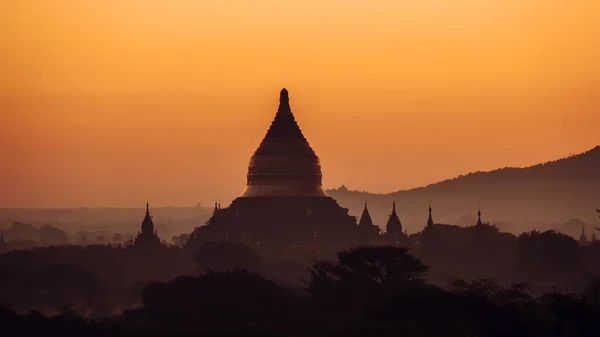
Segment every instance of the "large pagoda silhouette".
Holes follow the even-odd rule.
[[[225,209],[216,204],[213,214],[206,225],[198,227],[191,234],[187,246],[194,249],[204,242],[217,241],[233,241],[270,248],[285,248],[291,245],[303,244],[335,246],[357,244],[365,239],[360,233],[355,217],[348,214],[348,209],[342,207],[332,198],[327,196],[322,186],[322,174],[319,159],[302,133],[292,113],[289,103],[288,90],[282,89],[280,95],[280,104],[274,119],[264,138],[250,160],[247,177],[246,191]]]

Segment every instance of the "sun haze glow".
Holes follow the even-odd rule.
[[[0,3],[0,110],[1,118],[0,207],[133,206],[150,200],[157,205],[190,205],[234,198],[243,191],[248,160],[265,133],[277,108],[279,89],[288,87],[292,109],[305,135],[321,159],[326,188],[345,184],[351,188],[383,193],[422,185],[472,171],[533,164],[586,150],[599,144],[600,100],[600,2],[593,0],[566,1],[540,0],[302,1],[161,1],[7,0]]]

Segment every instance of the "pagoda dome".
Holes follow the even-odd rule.
[[[241,197],[325,197],[326,195],[322,186],[322,174],[319,159],[302,133],[290,109],[288,91],[283,88],[280,93],[280,104],[274,119],[264,138],[250,160],[247,177],[247,188]]]

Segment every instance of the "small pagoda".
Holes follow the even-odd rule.
[[[157,247],[161,245],[161,241],[154,227],[153,221],[149,211],[149,205],[147,202],[146,207],[146,212],[143,222],[142,220],[141,230],[136,237],[134,241],[134,247]]]

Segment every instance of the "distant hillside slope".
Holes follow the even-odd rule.
[[[420,230],[426,222],[428,204],[431,199],[435,222],[454,223],[467,214],[476,216],[477,208],[481,205],[482,218],[493,223],[502,223],[510,228],[503,229],[515,232],[536,228],[540,229],[553,228],[571,218],[578,218],[590,223],[599,223],[594,210],[600,206],[600,145],[586,152],[569,157],[524,168],[509,167],[487,172],[477,172],[471,173],[423,187],[386,194],[376,194],[349,190],[343,186],[337,189],[327,190],[328,194],[338,200],[341,205],[350,209],[352,215],[359,215],[366,200],[375,222],[384,228],[394,197],[400,217],[410,232]]]
[[[31,224],[39,227],[47,223],[71,233],[82,231],[107,231],[112,232],[135,233],[139,231],[145,212],[145,208],[121,208],[95,207],[87,208],[82,207],[78,208],[48,209],[12,209],[0,208],[0,230],[11,227],[15,221]],[[157,230],[163,238],[168,238],[172,235],[191,232],[195,226],[205,223],[214,210],[210,207],[150,207],[150,211]]]

